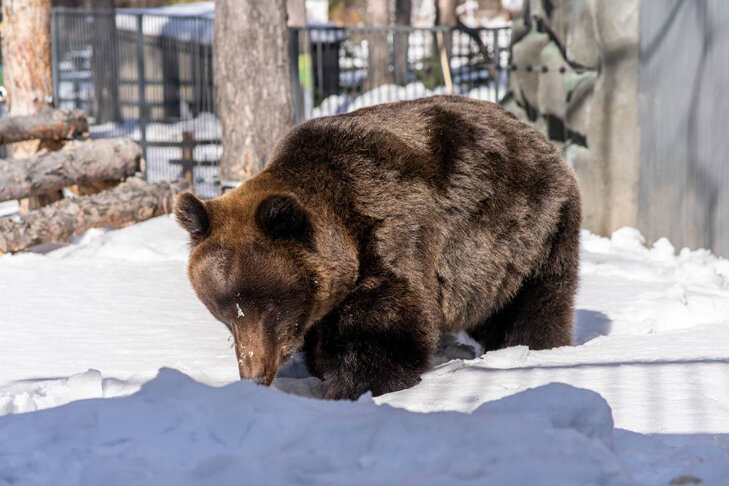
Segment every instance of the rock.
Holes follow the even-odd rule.
[[[559,44],[563,52],[566,45],[567,34],[572,7],[575,2],[572,0],[547,0],[542,2],[543,6],[543,10],[545,17],[545,26],[553,33],[556,40]]]
[[[639,18],[640,2],[636,0],[615,0],[610,2],[595,1],[589,2],[591,15],[594,20],[595,39],[604,59],[608,59],[622,53],[624,49],[637,49],[639,42]]]
[[[523,105],[528,104],[534,107],[538,106],[537,94],[539,79],[539,72],[541,60],[541,51],[549,41],[549,37],[545,34],[532,31],[521,40],[512,46],[512,63],[517,68],[511,72],[510,79],[510,87],[518,101]]]
[[[511,43],[513,44],[519,41],[529,33],[529,28],[525,22],[525,20],[522,16],[512,21],[512,26]]]
[[[531,23],[531,28],[537,31],[537,22],[542,24],[543,28],[552,33],[555,39],[563,50],[565,45],[569,22],[572,0],[529,0],[528,7],[529,20],[527,24]]]
[[[597,69],[600,63],[600,53],[595,35],[595,31],[594,20],[592,16],[594,0],[573,0],[567,29],[566,42],[565,48],[567,57],[570,61],[582,66],[592,69]]]
[[[639,167],[638,106],[638,83],[639,0],[616,0],[609,2],[594,0],[525,0],[525,22],[514,29],[518,34],[512,46],[512,62],[516,68],[511,74],[510,85],[515,98],[511,109],[522,119],[529,119],[534,126],[554,140],[563,140],[566,134],[573,143],[567,149],[584,192],[584,211],[587,228],[602,234],[608,234],[618,227],[637,224]],[[537,32],[540,24],[546,32]],[[559,74],[560,67],[564,67],[564,74]],[[524,28],[532,30],[524,35]]]
[[[537,90],[537,106],[540,113],[544,115],[553,115],[564,119],[566,110],[567,94],[568,93],[565,89],[564,78],[567,74],[573,73],[571,68],[563,57],[561,51],[555,42],[550,42],[541,50],[541,55],[538,85]]]
[[[528,14],[531,20],[535,19],[535,18],[545,22],[547,16],[544,10],[542,0],[526,0],[528,8]],[[536,29],[536,25],[532,25],[532,29]]]
[[[504,108],[512,113],[520,120],[527,123],[532,123],[528,116],[526,112],[516,101],[513,95],[507,97],[502,101],[502,105]]]
[[[600,231],[605,217],[605,185],[602,176],[602,169],[589,149],[571,143],[564,152],[564,157],[568,164],[574,168],[582,197],[582,227],[594,232]]]
[[[563,79],[564,89],[568,93],[566,107],[564,117],[566,127],[570,132],[574,132],[577,136],[585,139],[585,145],[589,148],[589,140],[587,140],[587,136],[589,128],[592,104],[592,95],[597,75],[595,71],[586,71],[581,73],[577,73],[573,72],[566,73]]]
[[[605,198],[600,204],[605,206],[604,220],[598,231],[603,234],[608,234],[621,226],[637,226],[639,166],[638,106],[639,68],[638,50],[639,24],[639,2],[635,0],[616,0],[612,2],[593,2],[592,14],[595,21],[597,43],[602,53],[601,71],[596,80],[593,92],[589,128],[587,135],[590,149],[602,167],[605,184]]]
[[[532,123],[533,126],[542,133],[545,137],[549,138],[549,131],[547,121],[543,116],[539,116],[537,120],[533,122]]]
[[[530,119],[529,115],[524,107],[520,105],[512,93],[511,96],[507,97],[502,103],[502,106],[509,111],[515,114],[519,120],[523,121],[530,124],[537,129],[547,137],[548,131],[547,124],[543,117],[537,116],[535,120]]]

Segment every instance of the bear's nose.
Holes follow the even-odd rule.
[[[257,384],[261,385],[265,385],[267,384],[267,380],[265,375],[263,374],[258,376],[249,378],[249,380]]]

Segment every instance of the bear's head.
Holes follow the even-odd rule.
[[[263,191],[247,192],[240,188],[214,200],[203,202],[191,193],[178,195],[174,211],[179,224],[189,232],[192,242],[187,274],[197,295],[213,315],[230,329],[234,337],[240,377],[268,385],[272,382],[280,365],[302,347],[305,334],[311,325],[325,315],[351,290],[357,277],[358,267],[355,246],[343,232],[333,230],[330,222],[324,221],[321,212],[306,209],[293,193]]]

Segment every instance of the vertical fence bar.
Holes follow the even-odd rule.
[[[294,108],[294,117],[296,125],[304,119],[303,108],[302,89],[299,77],[299,34],[300,30],[296,27],[289,28],[289,66]]]
[[[323,51],[324,31],[319,30],[315,39],[317,68],[316,72],[317,76],[317,90],[314,97],[315,102],[321,103],[323,100],[324,87],[323,80],[324,76],[323,59]]]
[[[138,96],[138,123],[140,134],[140,143],[145,161],[148,161],[147,154],[147,136],[146,132],[147,124],[147,119],[145,71],[144,50],[143,14],[137,14],[137,74]],[[145,178],[147,178],[148,171],[145,171]]]
[[[58,49],[59,45],[58,22],[58,13],[53,11],[52,10],[51,17],[51,56],[52,54],[51,63],[52,78],[53,94],[53,106],[57,108],[59,107],[58,97],[60,92],[59,88],[58,69],[59,56]]]
[[[495,29],[490,32],[492,33],[493,47],[492,51],[493,53],[493,68],[495,88],[495,98],[494,102],[498,103],[500,99],[500,86],[499,88],[501,74],[500,67],[500,60],[499,35],[499,29]]]

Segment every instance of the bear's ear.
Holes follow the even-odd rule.
[[[265,234],[274,239],[283,238],[290,238],[304,242],[309,241],[311,226],[309,214],[292,194],[275,194],[267,197],[258,205],[255,215],[256,224]]]
[[[201,241],[210,231],[210,218],[204,203],[191,192],[184,192],[177,196],[174,207],[174,213],[180,226],[190,233],[193,243]]]

